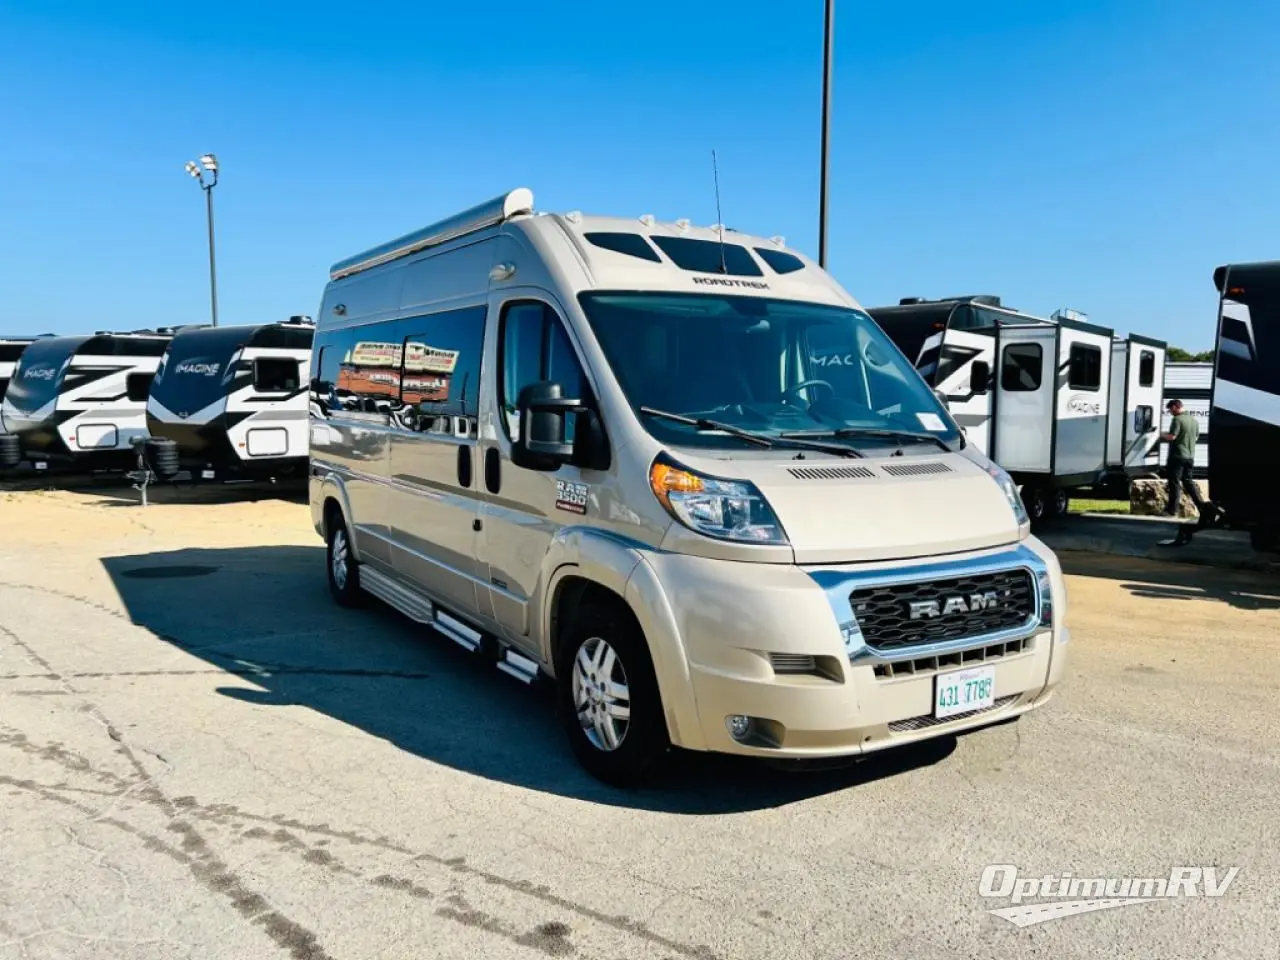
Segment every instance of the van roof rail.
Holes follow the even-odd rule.
[[[333,264],[330,269],[330,280],[337,280],[425,249],[498,224],[517,215],[531,213],[533,209],[533,193],[527,188],[518,188],[447,218]]]

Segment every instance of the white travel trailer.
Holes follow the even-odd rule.
[[[1045,703],[1062,677],[1068,649],[1061,573],[1054,555],[1033,535],[1013,481],[966,437],[908,360],[830,274],[781,242],[677,221],[534,213],[532,193],[522,189],[333,265],[320,307],[313,358],[310,499],[314,527],[327,543],[327,576],[336,603],[354,606],[370,593],[522,679],[552,678],[569,743],[587,770],[610,782],[633,781],[674,745],[688,749],[797,760],[854,756],[1013,717]]]
[[[1008,471],[1019,485],[1032,521],[1066,512],[1070,489],[1097,485],[1106,474],[1112,330],[1066,316],[1042,319],[1002,306],[998,297],[984,295],[935,300],[906,298],[896,306],[873,308],[868,311],[947,403],[971,442]]]
[[[60,462],[87,469],[128,467],[137,461],[132,446],[134,438],[147,438],[145,409],[152,378],[171,336],[168,332],[144,331],[39,339],[29,345],[20,357],[0,408],[0,418],[6,431],[18,435],[22,456],[41,468]]]
[[[283,323],[222,327],[182,328],[171,341],[152,383],[147,404],[147,426],[152,436],[173,440],[177,444],[179,465],[201,479],[246,479],[304,474],[308,447],[308,377],[314,328],[309,317],[296,316]]]
[[[1107,468],[1110,479],[1121,480],[1155,472],[1159,466],[1160,428],[1163,403],[1167,344],[1131,333],[1127,339],[1116,338],[1112,344],[1110,403],[1107,444]]]
[[[1169,429],[1171,418],[1165,407],[1170,400],[1179,399],[1184,403],[1184,411],[1193,415],[1199,427],[1193,471],[1194,475],[1202,478],[1208,476],[1210,465],[1210,450],[1211,404],[1214,382],[1214,362],[1170,362],[1166,363],[1160,407],[1160,429],[1162,433]],[[1158,449],[1158,461],[1161,466],[1167,463],[1168,445],[1161,443]]]
[[[0,404],[2,404],[8,385],[21,355],[34,338],[13,336],[0,336]],[[0,421],[0,469],[8,469],[18,466],[21,462],[20,444],[18,438],[7,433]]]

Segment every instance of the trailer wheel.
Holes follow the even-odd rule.
[[[1054,491],[1052,498],[1051,508],[1053,516],[1063,517],[1068,514],[1070,503],[1070,498],[1069,494],[1065,489],[1059,488]]]
[[[1039,523],[1047,516],[1050,509],[1050,503],[1048,493],[1044,486],[1036,484],[1029,484],[1023,486],[1022,495],[1025,509],[1032,524]]]

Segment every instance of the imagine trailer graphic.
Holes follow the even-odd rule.
[[[1071,874],[1021,877],[1017,865],[997,864],[984,867],[979,884],[979,895],[985,899],[1009,899],[1013,905],[986,911],[1020,927],[1024,927],[1086,913],[1165,900],[1204,896],[1214,898],[1223,896],[1239,872],[1240,867],[1231,867],[1221,876],[1218,867],[1172,867],[1167,878],[1110,877],[1106,878],[1078,878]],[[1029,899],[1038,899],[1036,903],[1023,903]]]

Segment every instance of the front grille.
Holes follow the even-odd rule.
[[[1003,708],[1019,698],[1020,694],[1015,694],[995,699],[991,707],[971,711],[942,718],[926,715],[891,722],[887,725],[891,732],[898,733],[917,730],[943,724],[964,720],[985,713],[991,713]]]
[[[866,644],[876,649],[891,650],[978,637],[1001,630],[1015,628],[1028,622],[1035,610],[1034,586],[1030,573],[1023,568],[936,580],[858,588],[849,597]]]
[[[1008,642],[940,655],[874,664],[874,674],[877,679],[887,679],[933,673],[943,669],[957,668],[1014,656],[1033,649],[1034,641],[1033,637],[1023,637]]]

